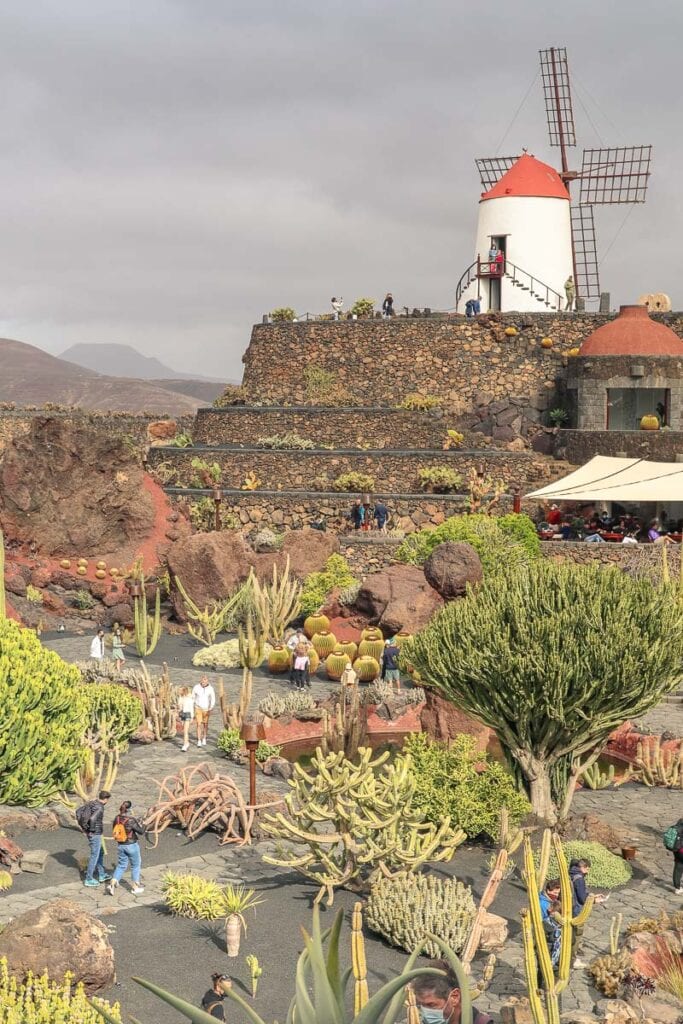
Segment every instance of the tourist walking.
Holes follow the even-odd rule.
[[[569,865],[569,874],[572,886],[572,916],[577,917],[581,912],[589,896],[586,878],[590,870],[591,862],[587,859],[573,859]],[[583,933],[583,926],[573,926],[572,931],[572,956],[573,960],[572,967],[576,969],[582,969],[588,966],[579,956]],[[596,903],[604,903],[604,896],[597,894],[594,898]]]
[[[135,816],[130,813],[132,805],[130,801],[125,801],[121,805],[113,824],[113,837],[118,847],[118,857],[117,864],[110,882],[106,889],[109,895],[113,895],[126,869],[130,864],[132,880],[132,892],[137,895],[144,893],[144,888],[141,883],[141,855],[139,839],[145,832],[145,828]]]
[[[192,696],[197,727],[197,747],[206,746],[210,714],[215,706],[216,700],[215,691],[205,674],[192,690]]]
[[[349,517],[354,529],[359,530],[362,528],[365,517],[365,509],[361,498],[360,497],[354,500]]]
[[[396,643],[394,638],[386,641],[381,660],[381,678],[398,691],[401,689],[401,685],[399,665],[400,649]]]
[[[391,293],[387,293],[383,301],[382,308],[382,313],[384,318],[389,318],[394,315],[393,302],[393,297]]]
[[[676,823],[666,830],[663,839],[666,849],[672,853],[674,858],[673,873],[673,887],[676,895],[683,895],[683,818],[680,818]]]
[[[421,1021],[425,1024],[461,1024],[461,993],[458,981],[449,963],[445,960],[431,961],[428,967],[442,971],[444,976],[425,974],[417,976],[411,984]],[[472,1024],[493,1024],[493,1019],[489,1014],[472,1007]]]
[[[99,629],[91,641],[90,650],[90,658],[97,662],[101,662],[104,658],[105,651],[104,630]]]
[[[201,1008],[211,1016],[220,1021],[225,1021],[224,1001],[225,997],[225,990],[232,987],[231,979],[226,975],[217,972],[211,975],[212,986],[205,994],[201,1001]]]
[[[183,726],[183,740],[182,751],[185,752],[189,749],[189,736],[190,724],[194,716],[194,701],[189,687],[183,686],[179,692],[178,704],[179,718]]]
[[[89,801],[77,808],[75,814],[78,825],[87,838],[89,847],[89,858],[85,874],[84,885],[88,887],[94,887],[109,880],[111,876],[107,874],[104,865],[103,830],[103,822],[104,808],[111,795],[108,790],[101,790],[97,799]]]
[[[114,628],[112,636],[112,656],[115,662],[115,667],[117,672],[121,672],[126,659],[124,654],[122,634],[119,626],[117,624]]]
[[[379,499],[375,504],[373,513],[377,528],[380,532],[386,532],[386,528],[389,515],[388,507]]]
[[[575,287],[573,277],[571,274],[567,279],[564,286],[566,301],[566,310],[570,311],[574,308],[575,294]]]
[[[297,690],[303,690],[306,686],[311,687],[310,678],[310,659],[308,655],[306,645],[302,643],[296,649],[293,655],[292,664],[291,680]]]

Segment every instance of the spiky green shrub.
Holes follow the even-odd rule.
[[[270,316],[271,320],[276,323],[289,322],[293,322],[295,318],[295,310],[291,307],[277,307],[271,311]]]
[[[352,470],[337,476],[332,483],[332,490],[342,492],[360,492],[373,491],[375,487],[375,478],[370,474]]]
[[[225,915],[225,901],[222,888],[217,882],[204,879],[191,873],[181,874],[169,871],[162,878],[162,890],[165,904],[175,915],[199,920],[215,920]]]
[[[271,718],[279,718],[284,712],[284,698],[270,690],[263,699],[259,702],[258,709],[260,713]]]
[[[108,723],[110,736],[116,743],[126,743],[142,723],[143,715],[143,708],[141,700],[125,686],[114,684],[100,683],[98,684],[88,684],[83,687],[83,693],[90,717],[91,725],[96,727],[98,720],[105,718]]]
[[[310,693],[298,691],[294,691],[285,695],[283,702],[283,713],[295,716],[299,713],[311,710],[316,706],[316,701]]]
[[[30,584],[28,584],[26,588],[26,599],[33,604],[43,604],[43,594],[41,590]]]
[[[456,541],[469,543],[478,553],[485,573],[498,572],[526,564],[540,557],[540,542],[533,524],[529,517],[519,514],[511,514],[497,518],[481,514],[450,517],[437,527],[424,529],[409,535],[399,547],[396,553],[397,560],[414,564],[423,564],[435,548],[444,541]]]
[[[257,748],[255,754],[256,761],[262,764],[271,757],[279,757],[282,748],[278,745],[273,745],[264,740],[260,740]]]
[[[457,493],[462,484],[462,475],[445,464],[440,466],[424,467],[418,470],[418,481],[420,490],[431,493]]]
[[[87,712],[78,669],[68,665],[55,653],[43,648],[35,633],[3,618],[0,622],[0,747],[0,803],[36,806],[47,802],[59,792],[70,789],[74,777],[85,757],[81,742],[87,723]]]
[[[415,411],[426,411],[438,407],[442,404],[442,399],[436,396],[417,392],[413,392],[406,395],[397,408],[400,408]]]
[[[200,649],[193,656],[193,665],[200,667],[208,667],[218,669],[227,669],[239,667],[241,663],[239,649],[239,643],[237,637],[229,640]],[[264,657],[262,661],[267,659],[272,650],[271,644],[264,643]]]
[[[470,888],[454,878],[444,879],[434,875],[401,874],[394,878],[380,877],[371,887],[366,909],[366,921],[369,927],[393,945],[412,953],[419,947],[428,933],[435,935],[447,943],[454,952],[459,953],[464,945],[475,914],[475,905]],[[424,954],[435,959],[440,955],[439,947],[431,940],[424,947]]]
[[[97,602],[90,592],[84,589],[79,589],[74,595],[72,599],[72,606],[81,611],[88,611],[95,607]]]
[[[432,741],[425,733],[416,733],[405,739],[404,748],[411,756],[413,773],[416,781],[415,802],[429,820],[437,823],[447,814],[455,826],[463,829],[470,838],[483,834],[497,839],[501,808],[507,808],[509,825],[516,826],[530,809],[528,799],[518,792],[513,778],[504,766],[491,759],[485,752],[478,751],[473,737],[461,733],[448,746]]]
[[[244,745],[240,735],[239,729],[235,728],[223,729],[217,740],[217,747],[230,759],[239,759],[239,755]]]
[[[355,315],[361,317],[365,317],[373,314],[375,304],[374,299],[366,297],[358,298],[351,307],[350,312]]]
[[[29,973],[25,981],[21,982],[8,971],[7,961],[4,957],[0,959],[0,1024],[101,1024],[102,1018],[97,1007],[102,1007],[108,1014],[108,1020],[118,1024],[121,1020],[119,1003],[111,1004],[99,998],[90,1003],[82,984],[73,985],[69,979],[62,982],[52,981],[46,972],[39,977]]]
[[[600,843],[584,841],[569,841],[562,844],[563,850],[568,862],[581,859],[590,860],[591,865],[587,880],[589,887],[598,889],[603,888],[610,889],[627,883],[632,878],[632,868],[629,862],[611,852]],[[547,877],[553,878],[558,876],[558,867],[554,850],[551,855],[547,873]]]
[[[346,588],[356,583],[357,581],[350,569],[348,562],[343,556],[335,554],[329,557],[323,570],[308,575],[305,579],[301,595],[301,610],[304,615],[312,614],[320,608],[329,592],[337,587]]]

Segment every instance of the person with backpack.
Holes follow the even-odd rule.
[[[90,852],[84,880],[84,885],[88,887],[95,887],[111,878],[106,872],[103,860],[104,856],[103,841],[103,822],[104,808],[111,795],[108,790],[101,790],[97,799],[85,803],[77,808],[75,813],[78,825],[87,838]]]
[[[128,865],[130,864],[133,885],[132,892],[136,895],[144,893],[144,888],[141,884],[141,853],[138,839],[145,834],[145,828],[136,817],[130,814],[131,806],[131,801],[124,801],[120,807],[118,815],[114,819],[112,835],[118,846],[118,857],[117,864],[110,882],[106,889],[108,895],[113,895]]]
[[[664,845],[667,850],[672,853],[674,858],[673,875],[673,887],[676,895],[683,895],[683,818],[680,818],[676,823],[668,828],[665,832],[663,838]]]
[[[218,1020],[225,1021],[225,1013],[223,1004],[225,996],[225,990],[232,987],[231,979],[227,975],[216,972],[211,975],[212,986],[204,995],[201,1002],[201,1008],[211,1016]]]

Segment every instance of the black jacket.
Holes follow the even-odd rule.
[[[82,830],[88,835],[103,835],[103,827],[104,804],[97,800],[93,800],[83,805],[83,814],[86,825]]]

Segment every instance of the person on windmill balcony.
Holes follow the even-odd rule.
[[[492,241],[488,256],[490,273],[492,275],[496,273],[496,263],[499,250],[498,249],[496,243]]]
[[[566,311],[572,311],[574,307],[575,293],[575,287],[573,278],[570,274],[565,283],[564,287],[566,299]]]

